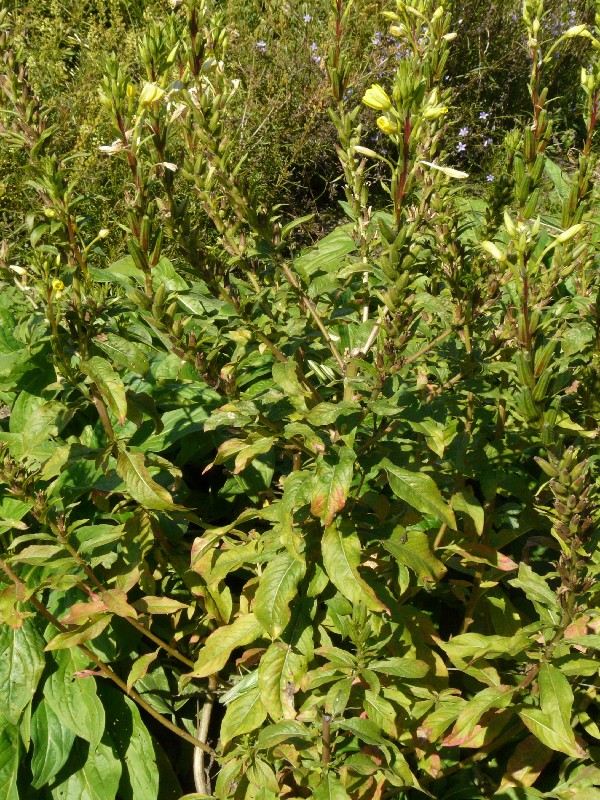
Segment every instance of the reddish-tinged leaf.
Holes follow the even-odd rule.
[[[45,650],[47,651],[71,648],[77,645],[85,643],[92,640],[102,633],[110,622],[112,615],[106,614],[98,618],[92,619],[83,625],[74,630],[70,630],[57,635],[46,645]]]
[[[507,768],[498,791],[499,792],[512,787],[516,788],[532,786],[552,757],[554,752],[538,740],[536,736],[530,735],[525,740],[520,742],[508,761]]]
[[[127,601],[127,594],[120,589],[112,589],[102,593],[102,598],[108,610],[117,615],[117,616],[126,617],[137,618],[137,612]]]
[[[338,463],[332,465],[320,457],[317,463],[317,469],[313,481],[311,503],[311,513],[321,519],[324,528],[331,525],[336,514],[344,507],[352,481],[353,471],[353,466],[356,456],[350,448],[345,447],[340,450]]]
[[[144,613],[155,614],[171,614],[181,610],[187,608],[187,605],[171,598],[158,596],[146,596],[134,602],[135,608]]]

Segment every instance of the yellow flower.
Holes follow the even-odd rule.
[[[386,134],[391,135],[398,132],[398,126],[392,120],[385,116],[381,116],[377,118],[377,124],[380,129]]]
[[[162,89],[154,83],[146,83],[143,88],[140,95],[139,102],[140,107],[145,108],[157,101],[160,100],[165,93],[163,89]]]
[[[368,106],[376,110],[387,111],[391,106],[391,102],[390,98],[382,87],[377,84],[373,84],[365,93],[363,97],[363,103]]]
[[[54,292],[58,293],[62,293],[65,287],[64,283],[59,279],[55,279],[52,283],[52,288]]]

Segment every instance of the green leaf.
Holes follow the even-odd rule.
[[[303,740],[309,740],[314,737],[310,730],[300,722],[293,720],[286,720],[263,728],[258,735],[257,744],[257,749],[269,749],[283,743],[295,738]]]
[[[268,565],[260,579],[259,585],[255,597],[254,614],[265,630],[274,638],[278,637],[289,622],[291,615],[289,604],[296,597],[298,584],[304,575],[306,568],[305,564],[285,551],[275,557]]]
[[[145,596],[134,602],[134,607],[144,613],[153,614],[172,614],[182,610],[188,608],[185,604],[172,598],[161,596]]]
[[[22,627],[11,628],[4,624],[0,625],[0,716],[13,725],[17,725],[24,709],[32,700],[45,665],[44,648],[44,641],[31,620],[26,619]]]
[[[222,745],[227,744],[232,738],[254,730],[262,725],[268,714],[261,701],[259,686],[256,686],[242,694],[228,705],[225,715],[221,724],[220,737]]]
[[[215,673],[223,668],[234,649],[252,642],[261,637],[264,632],[263,627],[253,614],[249,613],[239,617],[230,625],[219,628],[209,636],[196,661],[192,675],[196,677],[206,677]]]
[[[582,751],[576,743],[571,722],[573,710],[574,696],[570,685],[567,679],[558,668],[548,663],[541,663],[538,679],[541,712],[547,719],[552,721],[555,734],[560,736],[567,743],[571,752]],[[542,738],[538,737],[543,743],[548,744]]]
[[[383,541],[383,545],[398,562],[413,570],[421,582],[428,584],[438,581],[447,571],[443,563],[436,558],[432,552],[428,537],[424,532],[417,530],[411,530],[407,532],[404,528],[400,528],[402,533],[394,533],[389,540]]]
[[[20,757],[20,745],[18,731],[15,727],[8,725],[3,725],[0,731],[0,795],[3,800],[19,800],[19,794],[17,786],[17,780]]]
[[[111,621],[112,615],[106,614],[98,618],[97,616],[73,630],[68,630],[65,632],[57,634],[46,646],[45,650],[48,651],[70,648],[91,641],[102,633]]]
[[[358,535],[354,531],[344,534],[339,526],[335,524],[326,528],[321,541],[324,567],[331,581],[342,594],[353,604],[364,604],[373,611],[381,611],[386,610],[385,606],[375,595],[372,589],[359,575],[358,568],[361,562],[362,551]]]
[[[80,363],[80,368],[82,372],[90,377],[102,395],[109,407],[122,425],[125,421],[127,414],[127,402],[125,388],[119,376],[112,368],[109,362],[102,357],[94,356],[89,359]]]
[[[51,792],[53,800],[100,800],[116,800],[122,768],[121,762],[113,753],[113,749],[106,744],[99,742],[93,747],[80,739],[76,739],[72,751],[72,760],[81,766],[62,781],[53,787]]]
[[[167,490],[152,479],[145,464],[145,458],[143,454],[120,447],[117,459],[117,472],[124,482],[131,497],[139,503],[143,508],[162,511],[174,509],[174,504],[171,496]]]
[[[130,371],[143,376],[149,371],[149,363],[147,358],[143,351],[134,343],[112,333],[107,333],[105,339],[94,338],[94,344],[102,350],[112,361],[125,367]]]
[[[481,537],[484,525],[484,510],[474,494],[472,489],[469,487],[456,492],[453,496],[452,503],[454,511],[459,511],[464,513],[473,521],[476,533]]]
[[[132,666],[127,679],[127,686],[129,690],[135,683],[146,675],[149,667],[159,654],[159,650],[146,654],[144,654],[135,660]]]
[[[532,708],[527,708],[519,711],[519,716],[528,729],[545,745],[551,749],[576,758],[583,758],[587,755],[576,743],[573,731],[566,732],[561,728],[557,730],[555,719],[550,717],[540,709]]]
[[[449,642],[438,641],[439,646],[447,653],[454,664],[460,668],[465,667],[467,662],[472,659],[501,657],[514,657],[527,648],[530,643],[530,637],[528,629],[521,629],[513,636],[509,637],[501,636],[488,636],[476,633],[468,633],[455,636]]]
[[[390,486],[395,495],[424,515],[431,515],[447,525],[453,530],[457,529],[456,522],[453,512],[443,498],[434,480],[428,475],[424,473],[414,472],[399,467],[385,458],[380,465],[387,471]]]
[[[364,709],[369,720],[388,735],[394,737],[398,735],[396,724],[396,713],[394,708],[389,701],[372,691],[367,689],[364,695]]]
[[[159,792],[159,774],[153,742],[149,732],[142,720],[137,706],[129,697],[109,685],[102,686],[101,698],[107,713],[110,738],[124,767],[120,781],[118,795],[119,800],[157,800]]]
[[[38,705],[32,717],[31,726],[31,736],[34,748],[31,764],[33,779],[32,784],[33,788],[39,789],[49,782],[57,774],[68,759],[76,734],[70,729],[63,725],[48,703],[42,700]]]
[[[258,669],[258,678],[263,704],[273,720],[277,722],[283,719],[293,719],[296,714],[293,702],[293,694],[299,678],[306,668],[306,657],[293,652],[292,648],[280,642],[271,645],[263,655],[260,661]]]
[[[311,504],[311,513],[320,518],[324,527],[331,525],[336,515],[344,506],[351,486],[353,474],[353,467],[356,456],[352,449],[344,447],[339,452],[339,458],[337,463],[331,464],[322,457],[318,458],[317,462],[316,473],[313,480]]]
[[[313,793],[313,800],[350,800],[349,796],[339,780],[332,771],[328,771],[323,777]]]
[[[394,657],[389,659],[373,661],[369,662],[368,667],[371,670],[402,679],[408,679],[417,680],[424,677],[429,671],[429,667],[425,662],[415,659]]]
[[[94,677],[76,677],[75,673],[90,667],[88,659],[76,648],[72,649],[57,651],[54,657],[58,668],[49,676],[44,685],[44,696],[61,723],[95,748],[103,735],[105,724],[105,715],[103,707],[97,695]]]
[[[462,708],[451,733],[443,742],[444,746],[453,747],[460,746],[469,741],[478,722],[485,713],[494,708],[505,708],[511,703],[515,688],[507,685],[487,687],[474,697]]]
[[[519,563],[519,569],[517,577],[508,581],[510,585],[520,588],[534,605],[543,620],[551,624],[558,624],[562,613],[556,595],[550,588],[543,577],[534,572],[531,567],[523,562]]]

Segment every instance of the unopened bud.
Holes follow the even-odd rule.
[[[373,84],[365,93],[363,97],[363,103],[368,106],[376,110],[387,111],[391,106],[391,102],[390,98],[382,87],[377,84]]]

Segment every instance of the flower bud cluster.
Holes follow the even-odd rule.
[[[560,459],[550,452],[548,461],[538,457],[535,459],[546,475],[552,479],[547,484],[554,497],[552,534],[561,542],[569,542],[576,547],[580,545],[584,534],[589,531],[593,523],[593,515],[596,505],[594,494],[594,482],[589,477],[589,459],[577,461],[577,454],[573,447],[568,447]]]

